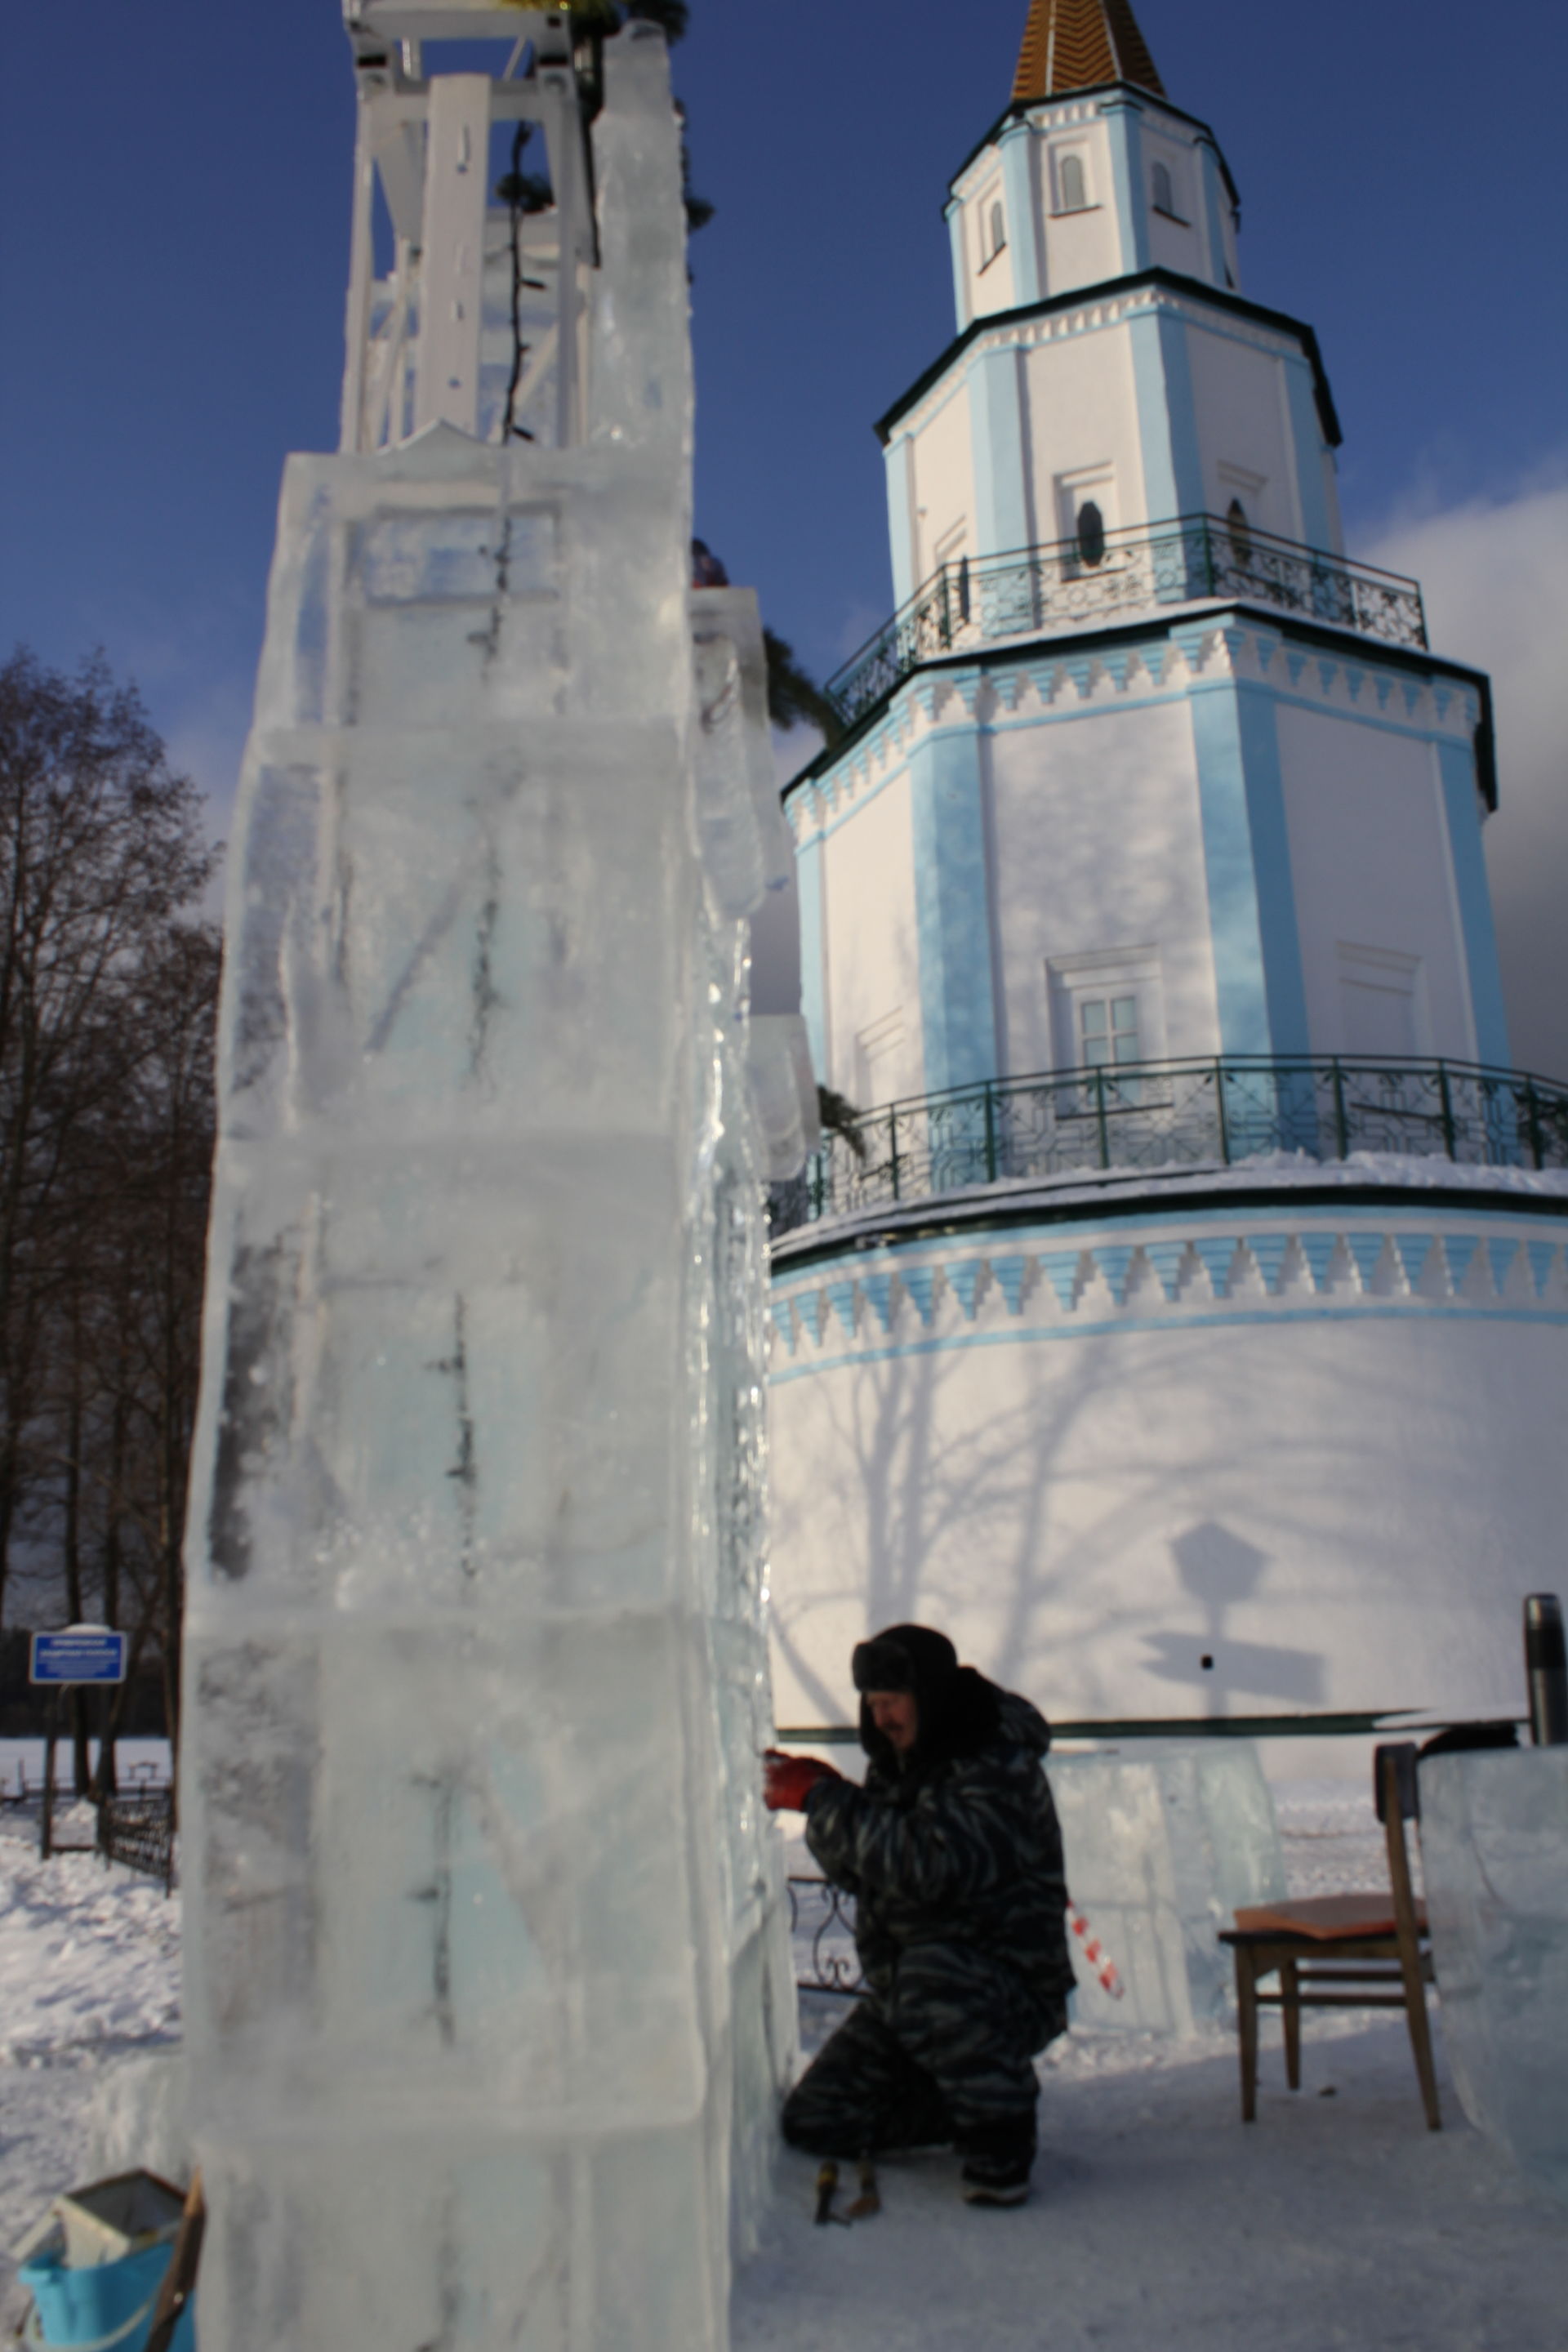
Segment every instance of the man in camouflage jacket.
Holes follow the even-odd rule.
[[[789,2095],[782,2122],[790,2143],[827,2157],[952,2140],[963,2158],[963,2194],[974,2202],[1015,2203],[1025,2197],[1036,2145],[1036,2054],[1066,2028],[1066,1995],[1073,1984],[1065,1928],[1066,1895],[1059,1828],[1042,1764],[1050,1731],[1035,1706],[959,1664],[952,1643],[931,1628],[897,1625],[858,1647],[851,1660],[869,1768],[860,1787],[815,1759],[768,1755],[767,1802],[805,1811],[808,1846],[830,1881],[855,1897],[858,1954],[868,1989]]]

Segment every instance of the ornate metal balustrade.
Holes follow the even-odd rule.
[[[914,669],[929,661],[1015,638],[1123,621],[1186,604],[1219,598],[1259,603],[1402,646],[1425,649],[1427,642],[1419,585],[1409,580],[1204,514],[1138,530],[1106,532],[942,567],[827,683],[825,691],[847,725],[852,725]]]
[[[851,1136],[829,1131],[802,1174],[770,1196],[774,1236],[822,1219],[1005,1181],[1060,1177],[1082,1171],[1149,1171],[1228,1163],[1279,1151],[1339,1161],[1359,1152],[1439,1157],[1468,1164],[1538,1169],[1568,1167],[1568,1087],[1523,1074],[1447,1061],[1226,1057],[1095,1068],[1009,1078],[895,1103],[860,1115]]]

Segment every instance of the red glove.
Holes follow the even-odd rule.
[[[815,1758],[791,1756],[771,1748],[764,1752],[764,1800],[769,1810],[804,1810],[805,1796],[822,1780],[842,1778],[831,1766]]]

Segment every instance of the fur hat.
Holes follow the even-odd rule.
[[[905,1775],[977,1750],[994,1734],[998,1720],[998,1693],[975,1669],[960,1665],[953,1643],[942,1633],[916,1624],[899,1624],[885,1630],[855,1647],[850,1665],[856,1688],[861,1695],[859,1723],[861,1746],[876,1760],[889,1765],[900,1762],[889,1741],[876,1728],[866,1696],[868,1692],[906,1692],[914,1697],[918,1711],[917,1739],[901,1766]]]

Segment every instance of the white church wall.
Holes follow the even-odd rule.
[[[912,536],[915,551],[914,585],[928,579],[943,559],[954,562],[977,552],[973,524],[975,499],[970,395],[966,382],[960,378],[951,395],[924,418],[912,438]]]
[[[1217,1014],[1191,729],[1178,698],[1131,706],[1119,697],[1082,714],[999,727],[989,740],[995,855],[994,916],[1003,1001],[1005,1066],[1016,1074],[1074,1066],[1082,1058],[1072,1033],[1072,995],[1094,976],[1139,996],[1140,1053],[1149,1059],[1216,1051]]]
[[[1160,133],[1146,125],[1142,142],[1144,175],[1143,194],[1149,208],[1149,239],[1151,262],[1188,277],[1202,278],[1208,276],[1206,246],[1203,231],[1201,207],[1203,200],[1199,162],[1187,141]],[[1169,193],[1170,211],[1162,208],[1161,198]],[[1161,165],[1168,178],[1163,182],[1158,172]]]
[[[835,824],[830,817],[823,851],[826,960],[832,980],[832,1014],[826,1081],[863,1108],[923,1091],[921,1010],[909,774],[902,765]]]
[[[1015,229],[1022,226],[1012,219],[999,151],[987,149],[984,167],[962,214],[970,315],[984,316],[1010,308],[1026,297],[1019,290],[1015,263],[1020,244]]]
[[[1096,328],[1037,345],[1027,352],[1025,364],[1029,443],[1033,460],[1037,530],[1047,544],[1072,535],[1078,504],[1091,495],[1099,504],[1109,530],[1135,525],[1146,518],[1147,507],[1131,349],[1124,330]]]
[[[1121,242],[1115,206],[1114,173],[1110,141],[1104,125],[1090,106],[1076,105],[1054,110],[1038,164],[1041,194],[1045,290],[1053,295],[1107,281],[1122,269]],[[1071,173],[1074,160],[1082,173],[1081,189]]]
[[[1207,511],[1224,518],[1237,497],[1254,528],[1297,542],[1310,543],[1298,482],[1297,457],[1280,356],[1226,329],[1192,320],[1186,340],[1205,500]]]
[[[965,1657],[1065,1718],[1412,1707],[1465,1716],[1519,1711],[1519,1599],[1554,1573],[1568,1490],[1560,1421],[1568,1356],[1568,1289],[1556,1217],[1423,1210],[1407,1192],[1383,1211],[1226,1213],[961,1235],[775,1274],[774,1309],[794,1338],[775,1340],[770,1388],[774,1494],[774,1680],[781,1723],[851,1721],[848,1649],[876,1624],[911,1618],[945,1626]],[[1324,1743],[1318,1769],[1362,1772],[1362,1759]],[[935,1285],[923,1319],[921,1278]]]
[[[1429,741],[1329,711],[1304,709],[1281,701],[1276,716],[1310,1046],[1313,1053],[1383,1053],[1478,1058],[1467,966],[1451,875],[1440,778]]]

